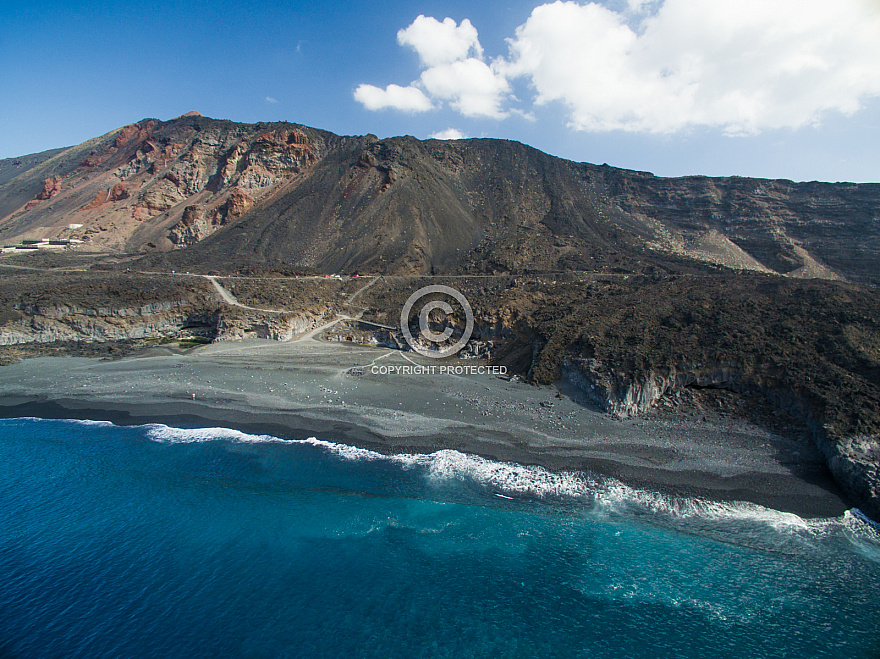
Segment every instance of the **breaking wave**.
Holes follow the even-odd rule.
[[[695,529],[721,538],[736,529],[735,535],[741,538],[745,529],[773,529],[794,540],[806,541],[828,535],[841,535],[868,548],[868,553],[880,560],[880,535],[875,524],[865,520],[854,510],[835,518],[805,519],[793,513],[779,511],[753,503],[713,501],[697,497],[675,496],[632,487],[615,479],[580,471],[551,471],[542,467],[496,461],[446,448],[427,454],[385,454],[362,448],[318,439],[286,440],[269,435],[255,435],[223,427],[183,429],[156,423],[138,426],[153,441],[171,443],[191,443],[221,441],[241,443],[274,443],[309,446],[344,461],[382,463],[423,477],[428,485],[440,486],[462,484],[489,497],[495,495],[512,503],[531,501],[578,504],[588,515],[641,517],[667,524],[686,531]],[[109,421],[74,420],[69,423],[112,427]]]
[[[593,515],[650,517],[653,521],[662,520],[670,526],[756,547],[773,543],[772,550],[784,552],[785,547],[765,534],[749,534],[749,530],[771,529],[783,533],[787,541],[807,540],[842,533],[853,540],[880,542],[880,533],[851,510],[836,518],[805,519],[796,514],[776,510],[752,503],[739,501],[723,502],[694,497],[674,496],[632,487],[615,479],[584,472],[548,470],[542,467],[495,461],[449,449],[427,454],[403,454],[389,455],[336,443],[311,438],[300,442],[321,448],[346,460],[388,461],[405,469],[422,468],[429,480],[436,482],[450,481],[469,482],[506,499],[521,500],[525,499],[584,504]]]
[[[288,443],[284,440],[270,435],[255,435],[228,428],[218,427],[190,429],[183,429],[156,423],[141,426],[149,438],[157,442],[176,443],[198,443],[212,441],[230,441],[244,443],[267,443],[271,442]]]

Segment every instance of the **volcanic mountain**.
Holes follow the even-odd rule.
[[[189,269],[287,266],[326,272],[364,271],[396,274],[481,272],[518,273],[575,270],[642,273],[700,271],[719,268],[774,273],[796,278],[821,278],[877,283],[880,279],[880,184],[825,183],[726,177],[659,178],[650,174],[559,159],[519,143],[494,139],[418,140],[412,137],[338,136],[328,132],[290,123],[239,124],[190,113],[166,122],[148,118],[73,147],[0,162],[0,242],[7,245],[30,239],[80,239],[84,249],[145,255],[145,262]]]

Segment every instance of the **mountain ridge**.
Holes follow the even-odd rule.
[[[880,184],[831,183],[727,177],[657,177],[653,174],[561,159],[515,141],[478,138],[450,141],[417,139],[412,137],[343,136],[289,122],[246,124],[187,115],[165,122],[148,118],[61,151],[0,184],[0,242],[46,238],[79,238],[98,249],[144,255],[146,262],[198,269],[210,263],[307,268],[323,272],[366,270],[394,274],[600,270],[643,272],[652,270],[721,268],[873,283],[880,281],[873,265],[880,256]]]

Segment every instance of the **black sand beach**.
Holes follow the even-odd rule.
[[[569,387],[537,387],[488,375],[380,374],[372,366],[437,364],[432,360],[391,350],[309,340],[284,343],[255,340],[215,344],[181,355],[158,349],[118,361],[51,357],[26,360],[0,369],[0,418],[27,416],[105,420],[120,424],[160,423],[188,427],[222,427],[292,439],[313,437],[385,452],[431,452],[445,447],[497,460],[537,465],[553,470],[589,470],[644,489],[723,500],[743,500],[807,517],[834,517],[849,508],[809,438],[779,435],[752,423],[737,418],[657,418],[616,420],[578,401],[577,391]]]

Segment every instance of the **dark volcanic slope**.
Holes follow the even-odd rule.
[[[799,276],[877,281],[876,259],[880,254],[880,185],[819,184],[732,178],[661,179],[648,174],[561,160],[515,142],[494,140],[420,141],[407,137],[378,141],[355,137],[328,154],[299,185],[252,212],[224,234],[220,232],[171,262],[196,267],[205,262],[285,263],[330,271],[363,269],[382,272],[520,272],[576,269],[642,272],[654,267],[676,271],[692,269],[698,262]]]
[[[13,158],[0,159],[0,185],[4,184],[23,173],[27,172],[45,161],[66,150],[66,148],[58,148],[37,153]]]
[[[369,137],[351,139],[329,153],[301,183],[248,214],[225,232],[219,232],[172,261],[195,266],[204,263],[288,263],[327,271],[364,269],[375,271],[417,272],[469,270],[492,271],[532,269],[546,271],[569,267],[590,268],[590,252],[612,260],[619,251],[611,245],[617,239],[622,245],[639,245],[639,236],[646,233],[643,223],[619,212],[607,219],[591,191],[578,193],[579,182],[570,164],[516,143],[482,140],[458,144],[400,138],[380,142]]]
[[[330,271],[367,271],[391,273],[470,272],[543,272],[574,269],[626,272],[692,272],[720,266],[804,277],[877,282],[880,253],[880,185],[694,177],[666,179],[643,173],[562,160],[518,143],[499,140],[420,141],[413,138],[341,137],[294,124],[242,124],[186,115],[167,122],[146,119],[39,162],[0,189],[0,241],[7,243],[27,238],[74,237],[98,248],[147,254],[146,264],[197,270],[287,266]]]

